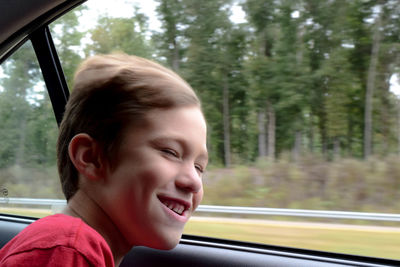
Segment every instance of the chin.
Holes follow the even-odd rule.
[[[176,247],[179,243],[181,236],[181,235],[177,236],[169,236],[164,238],[160,238],[158,241],[154,242],[155,240],[148,245],[148,247],[161,250],[170,250]]]

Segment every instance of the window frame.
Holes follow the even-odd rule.
[[[49,30],[48,25],[59,17],[85,2],[87,0],[54,1],[42,0],[39,4],[34,1],[26,3],[22,0],[17,0],[12,3],[17,7],[29,4],[22,10],[22,14],[16,14],[15,11],[19,8],[10,8],[11,12],[0,19],[0,32],[8,28],[5,36],[0,36],[0,64],[12,54],[23,44],[28,40],[31,40],[37,58],[40,66],[53,108],[58,126],[61,122],[67,100],[69,96],[69,92],[65,77],[63,73],[60,61]],[[11,25],[6,22],[15,19],[15,24]],[[32,9],[36,4],[38,8]],[[10,31],[11,35],[7,36]]]
[[[65,76],[63,72],[59,58],[57,55],[56,49],[48,26],[43,26],[35,31],[31,36],[31,41],[42,72],[43,76],[56,118],[57,124],[60,125],[67,101],[69,97],[69,91]]]

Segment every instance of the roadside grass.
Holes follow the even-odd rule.
[[[221,218],[193,217],[186,225],[184,233],[193,235],[206,236],[251,242],[316,250],[358,255],[396,259],[400,259],[399,249],[400,247],[400,227],[385,227],[363,226],[318,223],[286,222],[261,220]],[[0,207],[0,213],[28,216],[40,218],[52,214],[51,209],[34,209],[30,208]]]
[[[331,225],[317,224],[313,228],[313,224],[295,223],[285,224],[284,222],[280,225],[276,223],[249,223],[234,220],[230,221],[225,219],[220,222],[215,220],[207,221],[203,219],[197,220],[193,217],[185,227],[184,233],[193,235],[206,236],[251,242],[316,250],[384,258],[400,259],[399,249],[400,247],[400,228],[389,227],[387,231],[384,227],[368,227],[356,229],[354,226],[348,228]]]
[[[0,213],[6,214],[19,215],[31,217],[40,218],[53,214],[51,209],[40,209],[24,208],[4,207],[0,207]]]

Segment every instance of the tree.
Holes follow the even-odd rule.
[[[253,0],[245,3],[245,9],[256,34],[250,60],[248,62],[249,78],[252,90],[252,95],[256,104],[258,115],[258,149],[260,157],[267,156],[273,158],[282,151],[293,148],[294,155],[299,154],[302,129],[304,124],[303,112],[305,99],[305,83],[306,67],[303,59],[304,49],[302,44],[303,32],[301,26],[302,16],[293,16],[294,11],[298,12],[299,6],[298,2],[284,1],[274,2]],[[269,6],[269,11],[257,8],[264,5]]]
[[[26,155],[29,151],[25,150],[26,144],[26,132],[29,116],[32,111],[32,106],[28,103],[28,98],[33,92],[33,88],[40,80],[41,74],[35,56],[33,49],[30,43],[26,43],[4,65],[3,69],[6,77],[1,80],[1,85],[5,90],[1,92],[0,99],[0,116],[2,129],[1,134],[1,140],[2,144],[0,150],[1,164],[13,165],[22,165],[28,157]]]
[[[393,74],[397,72],[400,66],[400,24],[398,21],[398,16],[400,13],[400,8],[395,1],[385,1],[382,6],[381,15],[382,19],[381,24],[381,38],[379,53],[379,58],[377,58],[375,92],[374,105],[376,105],[375,112],[373,112],[373,123],[372,132],[374,133],[373,140],[373,152],[379,155],[385,155],[396,152],[395,147],[397,141],[396,124],[397,105],[396,97],[391,90],[390,80]]]
[[[221,43],[220,64],[217,69],[218,75],[221,82],[222,92],[222,109],[224,133],[224,159],[225,165],[229,167],[232,162],[231,156],[232,154],[232,138],[238,138],[241,142],[234,142],[234,150],[236,154],[241,155],[241,158],[248,159],[248,156],[243,155],[243,149],[249,149],[246,144],[248,139],[243,139],[250,134],[240,128],[248,126],[247,119],[249,114],[248,110],[242,108],[249,107],[248,98],[246,92],[246,87],[247,83],[243,74],[247,46],[246,33],[243,27],[231,25],[225,32]],[[233,118],[235,118],[235,124],[233,124]]]
[[[347,55],[348,51],[344,48],[338,47],[330,53],[329,57],[330,58],[324,61],[318,73],[322,78],[326,87],[325,103],[324,103],[326,110],[326,126],[329,142],[333,148],[333,157],[336,158],[340,156],[342,147],[349,144],[345,144],[348,131],[349,124],[348,122],[349,118],[348,114],[351,113],[351,99],[357,87],[358,80],[351,75],[351,66],[348,60]]]
[[[365,116],[364,139],[364,158],[368,158],[371,154],[372,146],[372,101],[375,85],[376,70],[378,61],[381,38],[381,26],[382,16],[383,12],[381,11],[376,18],[375,24],[375,28],[373,32],[373,40],[369,66],[368,70],[367,83],[365,98]],[[382,9],[381,4],[377,8]]]
[[[263,157],[268,156],[274,159],[275,155],[275,116],[274,103],[271,99],[274,92],[270,91],[274,88],[268,87],[268,81],[273,75],[271,70],[273,66],[272,59],[274,11],[275,7],[275,2],[270,0],[249,0],[243,3],[243,7],[247,15],[249,21],[254,28],[256,37],[254,39],[254,56],[249,64],[250,76],[254,77],[250,82],[253,93],[253,97],[257,106],[258,120],[258,149],[259,157]],[[266,115],[268,123],[268,134],[265,133],[266,125]]]
[[[57,52],[61,62],[63,69],[64,74],[69,88],[72,88],[73,75],[78,65],[82,59],[80,53],[83,48],[81,44],[81,41],[85,33],[79,30],[79,18],[84,7],[80,5],[80,7],[73,11],[68,13],[60,18],[55,23],[51,24],[52,33],[56,46]]]
[[[183,75],[198,93],[204,104],[203,109],[208,120],[208,137],[209,151],[212,160],[218,159],[224,163],[224,137],[223,116],[222,112],[223,106],[223,77],[221,77],[218,67],[221,63],[221,45],[225,33],[230,23],[226,6],[231,2],[227,0],[209,1],[201,2],[193,0],[185,0],[187,15],[192,18],[185,32],[185,34],[190,42],[185,57],[185,70],[180,71]]]
[[[185,14],[185,1],[181,0],[158,0],[159,5],[156,9],[158,16],[162,23],[163,32],[158,34],[152,35],[161,52],[160,55],[166,57],[168,66],[170,66],[174,71],[178,72],[181,64],[181,57],[183,57],[185,40],[184,30],[187,26],[188,20]]]
[[[151,58],[154,50],[149,40],[147,40],[145,35],[147,28],[146,24],[144,23],[145,19],[143,14],[136,12],[135,16],[131,18],[123,18],[101,17],[98,21],[97,25],[91,32],[93,43],[88,45],[86,50],[86,54],[89,55],[93,53],[101,53],[122,52],[147,58]]]

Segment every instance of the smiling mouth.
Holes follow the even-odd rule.
[[[188,209],[185,205],[173,200],[169,199],[160,199],[161,202],[168,208],[177,214],[181,216],[183,215],[184,211],[186,211]]]

